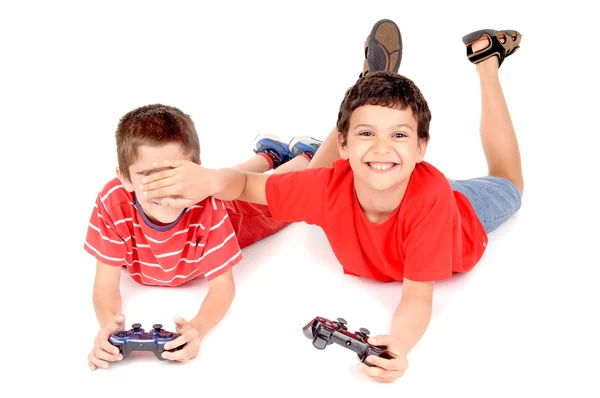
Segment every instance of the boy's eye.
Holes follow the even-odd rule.
[[[394,138],[405,138],[406,136],[406,134],[402,133],[395,133],[394,136]]]
[[[364,136],[371,136],[372,134],[372,133],[368,131],[364,131],[364,132],[359,133],[359,135]]]

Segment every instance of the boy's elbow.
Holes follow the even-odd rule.
[[[241,197],[240,195],[240,200],[257,204],[267,205],[266,190],[266,185],[269,175],[265,174],[255,173],[244,173],[246,177],[243,191]]]

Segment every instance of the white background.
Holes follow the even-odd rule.
[[[242,396],[272,392],[286,396],[385,394],[389,396],[525,396],[556,392],[580,397],[597,395],[599,326],[598,195],[598,99],[596,16],[583,2],[543,2],[453,1],[440,4],[423,1],[301,2],[110,2],[3,2],[0,8],[0,109],[2,188],[2,321],[4,325],[1,386],[15,396],[28,392],[131,396]],[[344,93],[362,69],[364,40],[374,23],[381,18],[392,18],[401,28],[405,47],[400,71],[419,84],[432,109],[431,141],[426,159],[452,178],[476,177],[487,172],[478,134],[480,103],[478,78],[461,41],[463,35],[481,28],[516,29],[523,34],[521,49],[501,67],[500,76],[520,142],[526,186],[522,210],[492,235],[485,256],[472,272],[437,285],[431,327],[409,357],[409,371],[393,384],[379,384],[358,373],[355,354],[336,345],[318,352],[300,330],[313,316],[345,317],[353,331],[366,326],[373,334],[386,333],[401,293],[401,283],[380,284],[344,275],[320,229],[298,223],[243,251],[244,261],[235,268],[237,295],[229,314],[203,342],[199,358],[186,364],[161,363],[151,355],[135,355],[108,370],[89,372],[86,358],[97,330],[91,299],[95,260],[82,249],[95,195],[115,173],[114,130],[121,115],[138,106],[158,102],[176,106],[193,116],[201,139],[203,163],[210,167],[230,166],[252,155],[253,138],[259,133],[277,134],[287,140],[301,133],[323,138],[333,125]],[[124,308],[128,323],[141,322],[146,328],[158,322],[173,330],[172,316],[194,317],[208,288],[203,280],[175,289],[143,287],[122,275]]]

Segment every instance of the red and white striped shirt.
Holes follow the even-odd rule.
[[[108,183],[98,195],[90,219],[84,249],[99,261],[107,265],[126,266],[131,277],[140,284],[160,286],[177,286],[203,275],[210,280],[224,273],[242,259],[242,254],[227,211],[222,201],[210,197],[185,210],[176,221],[166,226],[155,226],[143,213],[133,194],[124,189],[119,180],[115,178]]]

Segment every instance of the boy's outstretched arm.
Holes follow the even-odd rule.
[[[372,356],[366,359],[377,366],[374,367],[363,366],[363,371],[369,376],[383,382],[390,382],[402,376],[408,367],[407,355],[423,336],[429,324],[431,318],[434,282],[419,282],[411,281],[405,278],[403,282],[402,297],[395,311],[392,321],[391,334],[374,336],[367,341],[374,345],[385,345],[395,358],[390,360]]]
[[[153,163],[152,168],[165,168],[167,169],[147,176],[142,179],[142,188],[145,196],[149,198],[162,198],[161,205],[172,207],[185,207],[190,206],[210,196],[223,200],[231,200],[238,199],[259,204],[266,204],[265,186],[269,175],[265,174],[242,172],[232,168],[216,169],[209,169],[187,160],[173,161],[165,160]]]
[[[102,328],[114,320],[117,315],[121,314],[122,308],[122,301],[120,293],[120,280],[122,271],[121,267],[108,265],[101,262],[97,261],[95,278],[93,288],[93,303],[96,315],[100,328]]]
[[[185,343],[188,344],[183,349],[173,352],[163,352],[163,358],[174,361],[184,362],[198,357],[201,342],[204,337],[221,321],[229,309],[233,301],[235,294],[235,286],[232,271],[231,269],[217,277],[209,281],[209,290],[196,316],[188,322],[177,315],[174,319],[176,327],[176,332],[181,335],[176,339],[164,345],[166,350],[175,348]]]
[[[100,329],[94,340],[94,346],[88,356],[88,365],[92,371],[98,368],[108,368],[110,362],[121,360],[122,356],[117,348],[110,344],[108,340],[111,334],[118,330],[124,330],[125,324],[125,317],[121,314],[122,308],[122,302],[120,292],[120,287],[121,267],[108,265],[101,262],[97,261],[95,277],[92,296],[94,308]]]

